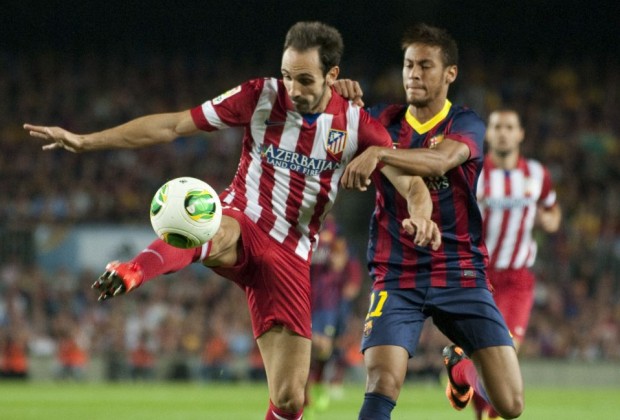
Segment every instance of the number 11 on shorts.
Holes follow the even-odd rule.
[[[366,317],[366,321],[370,318],[379,317],[382,315],[382,310],[385,303],[388,297],[388,292],[384,290],[377,292],[373,291],[370,296],[370,302],[369,311]],[[378,294],[378,302],[376,297]],[[377,302],[375,307],[375,301]]]

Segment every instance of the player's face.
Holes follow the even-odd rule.
[[[323,112],[331,97],[331,92],[330,87],[335,80],[338,74],[338,67],[333,67],[324,77],[319,57],[318,48],[315,48],[304,51],[298,51],[288,47],[284,52],[282,59],[282,66],[281,70],[284,84],[288,94],[298,112],[303,114],[308,113],[316,113]]]
[[[441,106],[447,97],[448,87],[456,78],[457,72],[457,66],[444,66],[442,56],[442,52],[440,47],[417,43],[413,43],[405,50],[403,68],[403,82],[406,94],[408,104],[412,105],[418,108],[427,107],[438,101]]]
[[[508,154],[518,150],[520,144],[524,137],[524,131],[520,124],[518,116],[513,112],[493,112],[490,116],[486,135],[487,141],[491,151],[500,154]]]

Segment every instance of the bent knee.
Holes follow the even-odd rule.
[[[522,394],[519,394],[514,396],[514,397],[511,401],[507,402],[500,407],[496,408],[496,410],[502,418],[507,419],[512,419],[517,418],[523,413],[524,407],[524,399]]]
[[[369,370],[368,375],[367,387],[366,392],[378,393],[387,396],[394,400],[397,400],[402,386],[402,380],[396,375],[384,371],[380,372]]]
[[[305,400],[304,391],[303,387],[298,390],[297,389],[287,388],[280,390],[274,398],[272,398],[272,402],[277,408],[286,412],[297,413],[303,409]]]
[[[238,256],[237,249],[240,244],[240,235],[241,229],[238,221],[231,217],[227,216],[223,216],[219,230],[212,239],[208,257],[203,260],[203,265],[208,267],[217,266],[222,266],[226,267],[236,265]]]

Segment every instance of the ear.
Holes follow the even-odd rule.
[[[518,144],[521,144],[523,142],[525,135],[525,131],[521,126],[520,129],[520,134],[518,142]]]
[[[458,69],[456,65],[452,65],[447,67],[446,72],[446,82],[449,84],[453,83],[456,80],[458,72]]]
[[[327,73],[325,77],[327,85],[332,86],[337,79],[339,74],[340,70],[338,66],[333,66]]]

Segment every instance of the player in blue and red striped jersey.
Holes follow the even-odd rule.
[[[476,202],[476,184],[483,162],[484,123],[472,110],[452,104],[447,98],[448,88],[457,76],[457,44],[445,30],[422,24],[414,26],[405,34],[402,45],[404,52],[403,81],[408,104],[372,108],[371,112],[389,131],[395,144],[395,149],[371,147],[350,163],[341,180],[345,187],[365,190],[372,177],[378,191],[375,211],[371,223],[368,255],[370,272],[374,282],[362,345],[368,377],[365,397],[359,419],[389,419],[405,377],[408,359],[414,354],[423,324],[431,316],[435,325],[457,345],[444,348],[444,359],[450,381],[445,393],[455,409],[463,409],[471,399],[474,391],[491,402],[500,414],[508,418],[518,417],[523,409],[523,387],[519,365],[509,332],[490,292],[486,273],[487,253],[482,234],[482,218]],[[374,168],[381,163],[424,177],[433,199],[433,219],[441,230],[442,246],[437,250],[416,246],[409,241],[397,222],[407,212],[405,203],[388,184],[383,176],[373,173]]]
[[[58,127],[24,125],[31,135],[49,142],[43,148],[47,150],[62,149],[74,152],[114,148],[131,148],[171,142],[178,137],[235,126],[244,127],[243,146],[239,166],[232,183],[220,197],[224,207],[221,226],[214,238],[201,248],[187,250],[175,248],[158,239],[130,262],[108,264],[106,271],[93,286],[100,294],[100,300],[131,291],[146,281],[162,274],[178,271],[194,262],[200,262],[239,285],[246,293],[254,333],[264,363],[268,381],[270,402],[266,419],[300,419],[303,411],[305,383],[308,377],[311,343],[309,260],[321,223],[335,201],[341,176],[347,163],[356,155],[371,145],[391,146],[389,134],[363,110],[333,92],[332,85],[339,73],[339,63],[343,48],[342,38],[336,29],[319,22],[301,22],[292,26],[287,34],[282,55],[282,79],[264,78],[249,81],[191,110],[146,116],[100,132],[78,135]],[[418,244],[440,239],[436,226],[430,219],[431,204],[428,191],[421,179],[386,166],[381,169],[411,201],[412,217],[405,221]]]

